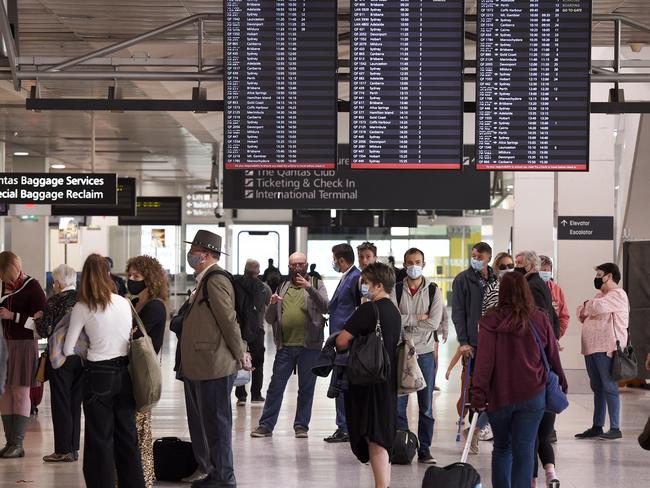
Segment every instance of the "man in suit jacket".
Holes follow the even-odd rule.
[[[250,362],[237,320],[235,309],[235,293],[230,279],[217,264],[221,254],[221,236],[200,229],[191,243],[191,248],[187,255],[188,264],[195,269],[197,286],[190,299],[190,304],[183,321],[183,330],[181,338],[181,373],[185,383],[188,418],[191,412],[197,421],[190,425],[190,433],[196,456],[203,467],[207,476],[204,480],[195,482],[199,486],[209,488],[236,486],[232,450],[232,425],[231,392],[237,372],[241,368],[250,369]],[[204,298],[204,288],[207,289],[207,302]]]
[[[332,247],[333,259],[333,270],[342,273],[342,277],[332,298],[329,305],[329,325],[331,334],[341,331],[352,314],[359,305],[361,298],[360,290],[358,285],[361,274],[360,270],[354,265],[355,254],[353,249],[348,243],[343,243]],[[343,394],[336,397],[336,419],[337,429],[332,435],[324,439],[327,443],[349,442],[346,420]]]

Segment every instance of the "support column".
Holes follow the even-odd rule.
[[[24,272],[35,278],[45,287],[45,279],[46,273],[49,269],[49,245],[50,237],[49,228],[49,211],[43,212],[40,204],[37,213],[42,214],[47,212],[48,215],[37,215],[34,220],[22,220],[17,216],[12,217],[11,226],[11,244],[9,249],[19,255],[22,259]],[[49,169],[44,158],[21,157],[13,162],[13,172],[48,172]],[[30,212],[19,212],[23,214]]]
[[[596,291],[593,285],[593,279],[595,275],[594,267],[605,262],[614,262],[614,240],[601,241],[585,240],[559,240],[557,244],[558,250],[555,266],[556,280],[564,291],[566,301],[571,317],[568,329],[562,341],[564,350],[561,354],[564,369],[585,369],[584,360],[581,354],[581,326],[575,316],[577,306],[595,295]],[[614,216],[614,184],[615,166],[613,160],[591,160],[589,173],[559,173],[558,178],[558,215],[569,216]]]
[[[554,213],[555,191],[555,174],[551,172],[535,172],[531,173],[515,173],[514,194],[514,221],[512,250],[515,254],[524,250],[533,250],[540,254],[554,257]]]

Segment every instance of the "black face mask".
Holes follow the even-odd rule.
[[[604,284],[603,279],[602,277],[598,277],[594,278],[594,285],[597,290],[600,290]]]
[[[516,272],[518,272],[522,274],[522,275],[526,275],[527,273],[526,268],[524,267],[515,267],[514,270]]]
[[[139,295],[146,287],[145,280],[137,281],[129,279],[127,282],[127,289],[131,295]]]

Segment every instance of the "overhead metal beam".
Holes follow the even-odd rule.
[[[6,52],[10,67],[14,88],[16,91],[20,90],[20,81],[17,77],[17,67],[16,63],[17,53],[16,47],[7,11],[5,7],[4,2],[0,1],[0,33],[6,48]]]
[[[204,13],[190,16],[152,30],[131,38],[75,58],[69,60],[51,67],[46,71],[60,71],[76,65],[81,64],[91,59],[111,54],[139,43],[143,41],[196,22],[200,20],[215,21],[221,21],[224,17],[221,15]]]

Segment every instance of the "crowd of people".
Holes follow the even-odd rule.
[[[349,444],[358,461],[371,464],[376,488],[388,488],[391,475],[391,453],[397,430],[410,431],[407,415],[409,396],[398,396],[398,343],[411,340],[425,384],[411,399],[418,403],[418,463],[436,464],[431,448],[434,430],[433,399],[438,361],[438,343],[447,340],[448,319],[441,288],[425,276],[425,251],[414,247],[405,252],[402,270],[378,261],[376,245],[366,241],[355,250],[346,242],[332,247],[332,269],[342,276],[331,299],[320,275],[302,251],[289,255],[289,275],[284,279],[272,262],[262,276],[258,261],[248,260],[242,277],[233,277],[218,264],[223,253],[221,237],[201,229],[190,243],[187,261],[194,271],[196,286],[169,324],[178,337],[175,369],[177,379],[183,381],[189,431],[198,470],[186,479],[195,488],[236,486],[232,444],[232,390],[239,372],[251,370],[250,399],[264,405],[252,438],[271,437],[279,417],[287,384],[294,370],[298,375],[297,405],[293,425],[295,438],[308,439],[317,375],[331,376],[328,396],[334,399],[335,431],[323,441]],[[134,327],[135,313],[140,318],[157,354],[162,348],[167,316],[168,285],[166,272],[155,258],[140,255],[127,261],[125,282],[111,272],[112,261],[94,253],[85,260],[78,285],[76,271],[65,264],[53,270],[54,294],[47,300],[39,282],[23,273],[21,257],[10,251],[0,253],[2,339],[0,345],[0,408],[6,441],[0,458],[24,457],[23,443],[31,405],[29,393],[35,382],[39,361],[37,337],[48,338],[46,370],[50,385],[55,451],[42,459],[46,462],[73,462],[79,459],[82,404],[85,416],[83,470],[87,487],[150,487],[155,483],[151,411],[136,411],[127,353],[130,341],[142,334]],[[492,260],[492,248],[482,241],[473,246],[469,267],[453,279],[451,315],[459,346],[446,374],[462,360],[465,395],[458,402],[460,424],[463,411],[478,418],[478,429],[471,436],[471,452],[478,453],[478,438],[489,431],[493,437],[492,486],[526,488],[537,486],[539,464],[544,471],[544,487],[559,488],[554,452],[556,414],[546,410],[547,362],[565,393],[569,390],[560,359],[560,340],[568,328],[569,314],[563,291],[553,279],[552,260],[527,249],[513,256],[503,251]],[[596,266],[595,296],[578,307],[576,316],[582,326],[582,351],[594,396],[593,425],[575,438],[612,440],[621,438],[619,387],[609,374],[617,341],[626,343],[630,308],[617,264],[606,263]],[[358,384],[346,377],[345,364],[354,341],[380,329],[390,373],[372,384]],[[276,349],[268,391],[263,393],[264,323],[270,324]],[[242,384],[234,390],[238,405],[246,405],[248,393]],[[252,320],[253,333],[243,340],[243,324]],[[257,313],[244,318],[244,301]],[[609,430],[603,429],[609,413]]]

